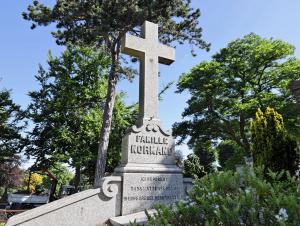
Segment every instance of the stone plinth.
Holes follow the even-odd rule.
[[[170,133],[162,129],[159,121],[144,120],[140,127],[134,126],[127,133],[123,140],[122,147],[122,163],[119,167],[115,169],[115,173],[123,177],[122,189],[122,206],[121,211],[122,215],[130,214],[153,208],[155,203],[160,203],[169,204],[182,199],[184,194],[182,172],[175,164],[175,158],[174,153],[175,147],[174,140]]]

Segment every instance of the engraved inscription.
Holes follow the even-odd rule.
[[[182,176],[178,175],[156,174],[145,174],[147,175],[139,174],[126,174],[125,179],[126,188],[124,186],[123,197],[123,210],[126,214],[138,211],[141,211],[147,208],[152,208],[154,203],[160,202],[166,204],[171,203],[182,198],[182,193],[183,189],[181,184],[178,182],[182,181]]]
[[[130,148],[131,153],[134,154],[153,155],[167,155],[171,156],[173,152],[173,147],[170,147],[168,142],[169,142],[168,138],[164,137],[136,135],[135,140],[136,144],[132,144]]]

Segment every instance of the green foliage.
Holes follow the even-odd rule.
[[[245,159],[243,159],[247,156],[248,152],[247,154],[244,149],[239,146],[234,142],[229,140],[225,140],[220,143],[216,148],[216,152],[218,153],[218,160],[223,170],[234,170],[236,169],[236,165],[242,165],[245,163]]]
[[[299,153],[297,153],[297,144],[287,133],[285,129],[282,116],[272,108],[268,107],[264,113],[259,109],[257,110],[255,119],[251,125],[251,131],[252,145],[251,149],[255,166],[265,166],[275,171],[287,170],[294,175],[298,169],[299,157]]]
[[[156,207],[157,213],[152,217],[149,216],[149,225],[173,226],[194,225],[204,226],[225,225],[245,225],[249,226],[256,225],[291,225],[299,225],[300,219],[300,207],[299,202],[300,190],[300,186],[298,181],[288,173],[283,172],[279,173],[270,172],[271,181],[266,181],[263,176],[261,168],[255,174],[245,168],[242,174],[235,173],[229,171],[211,174],[197,180],[193,189],[190,193],[189,199],[177,203],[170,206],[160,205]],[[282,176],[288,180],[281,180]]]
[[[138,33],[137,27],[141,25],[146,20],[163,25],[160,30],[160,38],[163,43],[169,43],[176,41],[182,43],[186,41],[201,48],[208,48],[209,45],[201,39],[202,34],[202,30],[199,25],[200,10],[192,8],[189,0],[172,0],[168,1],[160,0],[149,1],[139,0],[124,0],[114,1],[108,0],[86,1],[64,0],[56,1],[53,6],[47,6],[40,1],[35,0],[32,5],[28,5],[28,11],[23,13],[23,18],[33,22],[32,27],[41,26],[46,26],[52,23],[56,23],[57,32],[52,32],[58,43],[64,43],[69,42],[93,45],[105,44],[110,49],[119,42],[121,37],[127,32]]]
[[[41,169],[55,167],[56,163],[66,163],[75,168],[77,177],[75,185],[79,185],[80,179],[80,173],[83,172],[93,181],[93,177],[97,152],[98,141],[102,119],[107,87],[107,75],[109,68],[110,61],[105,51],[98,49],[83,47],[69,46],[61,57],[53,57],[50,53],[48,63],[49,67],[49,71],[45,71],[41,66],[36,77],[41,87],[40,90],[28,93],[32,100],[27,110],[27,115],[34,122],[34,127],[28,138],[30,142],[26,148],[26,152],[28,156],[36,158],[37,162]],[[109,155],[108,164],[108,170],[114,167],[120,158],[121,133],[130,125],[133,115],[133,107],[124,106],[121,94],[117,99],[116,109],[114,113],[113,132],[111,137],[115,140],[111,144],[112,155]]]
[[[23,119],[23,113],[19,106],[14,103],[11,98],[9,91],[5,90],[1,90],[0,93],[0,187],[4,187],[7,192],[6,188],[13,188],[18,186],[21,184],[22,172],[20,168],[21,160],[18,154],[22,151],[25,141],[22,137],[21,133],[24,128],[26,124],[20,121]]]
[[[182,114],[185,119],[185,121],[174,124],[173,129],[174,135],[181,138],[180,142],[188,139],[188,145],[193,148],[202,143],[209,141],[213,143],[217,143],[221,141],[232,141],[245,150],[245,152],[250,154],[250,122],[254,115],[258,107],[264,110],[267,106],[271,106],[283,113],[289,133],[299,137],[299,131],[295,100],[288,87],[289,82],[300,78],[300,60],[294,58],[294,47],[284,41],[273,39],[266,39],[254,34],[249,34],[228,44],[226,48],[221,49],[218,53],[213,56],[211,62],[202,62],[196,66],[188,73],[182,75],[178,84],[178,92],[188,91],[191,96],[187,103],[188,105]]]
[[[197,155],[193,154],[189,154],[186,160],[184,160],[184,169],[183,173],[185,177],[195,178],[204,176],[206,173],[203,166],[201,164],[200,159]]]
[[[60,163],[57,163],[49,169],[50,172],[54,174],[58,181],[56,189],[56,192],[58,192],[61,186],[64,185],[69,185],[73,178],[74,178],[74,174],[68,169],[68,167]],[[50,189],[52,184],[51,180],[48,175],[43,175],[42,182],[42,186],[45,188]]]

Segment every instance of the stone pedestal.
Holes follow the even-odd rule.
[[[122,215],[130,214],[153,208],[154,203],[160,203],[169,204],[182,199],[184,194],[182,172],[175,164],[175,158],[174,153],[175,147],[174,140],[169,132],[163,130],[159,121],[157,120],[143,120],[140,126],[133,126],[124,137],[122,145],[122,164],[117,168],[115,170],[116,175],[120,175],[123,179],[122,186],[122,204],[121,211]]]

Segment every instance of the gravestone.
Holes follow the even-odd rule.
[[[170,47],[160,44],[158,40],[158,25],[146,21],[142,27],[142,38],[126,34],[122,41],[122,52],[139,58],[140,62],[139,107],[139,116],[136,125],[129,129],[123,139],[121,164],[115,170],[113,176],[103,178],[101,187],[84,191],[15,216],[10,219],[7,226],[19,225],[26,226],[83,226],[95,226],[106,225],[110,218],[110,223],[114,225],[127,225],[135,220],[143,224],[147,219],[143,210],[153,208],[155,203],[169,204],[184,198],[192,186],[192,180],[188,178],[183,178],[181,169],[175,165],[175,142],[170,132],[164,130],[158,116],[158,63],[171,64],[175,58],[175,50]]]
[[[164,130],[161,125],[158,115],[158,63],[171,64],[175,58],[175,49],[168,46],[160,44],[158,40],[158,25],[147,21],[142,25],[142,38],[127,34],[124,38],[122,44],[122,52],[139,58],[140,62],[139,116],[136,126],[132,127],[123,139],[121,166],[115,169],[115,173],[122,176],[123,180],[122,203],[122,215],[129,214],[151,208],[154,203],[172,203],[183,198],[183,180],[181,171],[175,164],[175,155],[174,157],[175,145],[174,140],[170,132]]]

